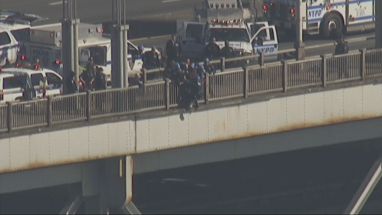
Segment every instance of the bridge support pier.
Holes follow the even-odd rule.
[[[132,183],[133,163],[132,157],[128,156],[126,157],[114,158],[98,161],[97,160],[96,164],[92,163],[83,164],[82,171],[82,195],[85,199],[86,209],[86,214],[108,214],[110,210],[116,210],[121,211],[133,203],[131,202],[132,196]]]

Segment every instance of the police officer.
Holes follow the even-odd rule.
[[[172,35],[172,40],[169,40],[166,45],[167,64],[168,66],[172,60],[177,62],[182,53],[182,48],[180,44],[177,39],[177,37],[176,35]]]
[[[209,42],[204,49],[204,56],[205,58],[216,59],[220,57],[220,48],[216,43],[216,38],[211,38],[210,44]]]
[[[235,57],[233,48],[231,47],[230,46],[229,41],[225,41],[225,45],[222,49],[221,52],[221,56],[227,59]],[[235,62],[227,62],[226,65],[227,68],[233,67],[235,64]]]
[[[230,47],[228,39],[226,42],[225,40],[225,45],[222,49],[221,52],[221,56],[226,58],[226,59],[234,57],[234,51],[232,47]]]
[[[64,87],[65,92],[63,93],[68,94],[73,94],[78,92],[78,87],[75,80],[75,75],[74,71],[70,71],[64,79],[65,89]]]
[[[96,91],[102,90],[106,90],[107,88],[107,78],[102,67],[97,67],[96,72],[95,78],[94,81],[94,87]]]
[[[88,62],[85,69],[80,76],[80,79],[83,84],[85,84],[85,86],[83,90],[92,90],[92,84],[94,80],[96,68],[96,66],[92,57],[89,57]]]
[[[204,69],[206,73],[214,75],[215,73],[216,75],[216,70],[214,66],[210,63],[210,59],[209,58],[205,58],[204,63]]]
[[[151,50],[152,51],[146,52],[143,55],[143,67],[149,70],[150,69],[152,69],[159,68],[160,64],[160,60],[158,52],[155,46],[153,46]]]
[[[338,41],[337,39],[337,44],[335,50],[335,55],[339,55],[348,54],[349,50],[349,49],[348,45],[343,36],[342,35]],[[340,59],[339,58],[340,62],[338,65],[338,69],[339,79],[346,78],[349,76],[348,65],[349,62],[348,62],[347,58],[342,58],[344,59]]]

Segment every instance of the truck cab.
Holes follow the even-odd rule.
[[[222,49],[226,40],[230,41],[230,46],[236,51],[242,52],[242,55],[255,54],[259,54],[263,52],[267,54],[272,53],[276,53],[278,50],[278,40],[275,26],[269,26],[267,22],[257,22],[253,23],[249,22],[245,23],[240,20],[225,21],[221,20],[212,20],[209,22],[204,23],[194,22],[183,22],[179,32],[179,36],[183,51],[183,56],[190,58],[197,58],[203,55],[204,47],[210,42],[211,38],[216,38],[216,43]],[[267,57],[277,57],[277,55],[267,55]]]
[[[231,47],[242,55],[254,54],[263,52],[266,53],[276,53],[278,50],[278,41],[275,26],[269,26],[268,22],[253,22],[248,20],[244,20],[245,14],[240,0],[206,0],[206,1],[202,9],[195,9],[196,20],[188,21],[181,20],[177,22],[177,31],[182,47],[184,57],[192,58],[194,59],[203,56],[204,47],[210,42],[212,38],[215,38],[220,48],[224,48],[224,42],[229,41]],[[277,55],[267,55],[267,57],[277,57]]]

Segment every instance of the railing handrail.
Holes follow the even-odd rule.
[[[319,86],[326,87],[327,84],[348,81],[364,81],[366,77],[382,76],[382,49],[370,50],[363,49],[339,56],[323,55],[301,61],[287,60],[280,62],[274,62],[262,65],[253,65],[241,68],[233,68],[217,75],[206,75],[203,100],[207,106],[209,102],[234,98],[244,98],[261,93],[274,92],[286,92],[290,89],[311,86]],[[12,132],[13,129],[21,129],[45,125],[49,127],[57,123],[80,121],[84,120],[89,121],[94,118],[107,117],[118,115],[134,114],[152,110],[166,110],[177,106],[177,98],[178,88],[168,79],[153,83],[145,83],[142,88],[136,86],[122,89],[114,89],[53,97],[49,96],[44,99],[20,102],[21,101],[9,102],[5,105],[0,105],[0,131]],[[301,63],[305,66],[294,66]]]

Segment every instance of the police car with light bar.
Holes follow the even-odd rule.
[[[191,58],[197,58],[203,55],[204,47],[210,42],[212,38],[216,38],[217,43],[221,49],[224,47],[224,42],[228,39],[232,48],[243,55],[251,54],[270,53],[276,53],[278,50],[278,40],[275,26],[271,26],[266,22],[256,22],[248,20],[248,18],[240,0],[207,0],[201,9],[195,9],[197,21],[177,21],[177,31],[181,41],[183,52],[183,56]],[[277,58],[277,55],[267,55],[268,58]]]
[[[0,69],[0,102],[4,103],[8,101],[25,100],[36,98],[43,98],[47,96],[53,96],[62,94],[63,79],[60,75],[53,71],[48,69],[44,69],[37,65],[30,65],[23,63],[18,63],[15,65],[11,65]],[[26,96],[24,91],[27,89],[31,89],[32,93],[30,91]]]

